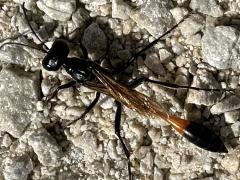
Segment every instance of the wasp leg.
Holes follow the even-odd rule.
[[[133,56],[128,59],[124,66],[125,67],[120,68],[116,71],[114,72],[117,74],[122,72],[134,62],[137,58],[139,56],[147,50],[149,49],[159,42],[162,38],[170,33],[175,29],[187,18],[191,15],[191,13],[182,18],[182,20],[181,20],[171,28],[156,39],[144,47],[140,50],[136,52]]]
[[[65,84],[61,85],[54,90],[51,94],[47,95],[47,96],[45,101],[47,102],[54,97],[55,97],[59,90],[60,90],[72,87],[76,84],[76,81],[71,81]]]
[[[84,118],[87,113],[89,113],[96,104],[98,101],[100,97],[100,92],[97,92],[95,97],[93,101],[88,105],[83,113],[79,118],[74,120],[68,124],[66,125],[69,126],[70,126],[70,125],[75,123],[77,121]]]
[[[128,165],[129,179],[132,180],[131,164],[130,159],[130,153],[126,146],[124,141],[123,138],[125,137],[122,137],[120,131],[121,131],[120,127],[121,129],[121,118],[122,106],[120,102],[116,101],[115,100],[117,107],[117,108],[115,116],[115,133],[120,141],[120,142],[122,146],[126,157],[128,161]]]

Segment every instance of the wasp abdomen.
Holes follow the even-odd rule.
[[[221,139],[216,134],[206,127],[200,124],[193,122],[191,122],[184,130],[183,134],[181,134],[191,142],[197,146],[204,149],[209,151],[223,153],[227,153],[228,151],[225,146]]]

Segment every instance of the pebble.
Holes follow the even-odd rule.
[[[107,145],[107,151],[110,158],[114,160],[119,160],[120,158],[120,157],[117,152],[116,148],[117,144],[116,141],[112,140],[110,140]]]
[[[215,17],[219,17],[223,16],[224,11],[223,10],[216,0],[200,0],[202,1],[195,0],[191,0],[190,5],[191,8],[196,11],[201,13]]]
[[[240,159],[239,161],[239,156],[240,155],[236,154],[240,152],[236,151],[237,152],[233,154],[225,157],[225,158],[222,159],[221,165],[228,171],[230,172],[228,173],[236,173],[239,169],[239,165]]]
[[[16,180],[14,179],[21,180],[27,180],[30,173],[32,172],[33,168],[33,163],[29,156],[27,155],[21,155],[23,156],[8,157],[6,158],[4,163],[4,167],[2,171],[3,175],[5,180]]]
[[[183,23],[181,23],[179,27],[183,36],[186,37],[190,37],[194,35],[199,32],[203,28],[204,22],[204,18],[202,16],[195,14],[191,16],[186,19],[185,20]]]
[[[93,60],[101,59],[104,56],[106,52],[107,45],[107,41],[106,37],[104,33],[98,25],[97,23],[93,23],[87,27],[84,31],[83,37],[82,38],[82,42],[88,53],[89,58]]]
[[[34,152],[37,155],[39,162],[45,166],[50,166],[54,167],[59,166],[60,161],[59,161],[62,155],[62,154],[61,150],[56,141],[45,129],[41,129],[41,128],[31,132],[28,138],[28,142],[31,147],[32,147]]]
[[[240,50],[239,41],[239,34],[240,34],[238,30],[232,27],[228,26],[218,26],[214,28],[210,28],[206,30],[202,38],[202,48],[203,60],[208,63],[212,66],[217,68],[218,69],[226,69],[231,68],[236,70],[239,69],[240,63],[240,58],[238,53]]]
[[[172,162],[172,167],[176,169],[178,169],[181,164],[181,156],[178,154],[174,153],[170,156],[172,157],[172,161],[171,164]]]
[[[183,174],[170,174],[168,178],[170,179],[168,180],[183,180],[184,178],[183,179]]]
[[[178,22],[184,18],[184,15],[185,17],[188,13],[188,10],[184,8],[180,7],[177,7],[170,10],[170,11],[176,21],[177,22]]]
[[[156,180],[160,180],[164,179],[164,174],[161,170],[156,167],[154,167],[154,175],[153,179]]]
[[[224,115],[226,123],[234,123],[238,121],[240,116],[240,111],[238,110],[231,110],[233,111],[225,112]]]
[[[98,149],[98,141],[96,135],[97,134],[95,134],[89,130],[85,130],[83,133],[74,135],[75,136],[68,136],[68,139],[76,146],[82,149],[83,151],[84,160],[90,162],[94,162],[94,161],[97,156],[98,152],[95,150]]]
[[[130,128],[132,132],[133,131],[137,137],[139,141],[142,141],[143,139],[144,134],[145,136],[146,130],[143,126],[142,126],[139,124],[135,123],[131,123],[129,126],[129,130]]]
[[[235,95],[230,95],[232,96],[227,97],[219,102],[212,106],[210,110],[212,114],[219,114],[224,113],[230,111],[236,110],[240,108],[240,99],[239,97]]]
[[[113,98],[108,98],[106,99],[102,101],[101,100],[100,107],[103,108],[104,110],[108,109],[112,109],[115,104]]]
[[[34,119],[35,105],[37,101],[38,91],[37,83],[38,81],[39,73],[34,73],[26,72],[20,69],[15,69],[10,67],[8,68],[3,68],[0,73],[0,95],[1,93],[0,102],[0,107],[1,111],[0,116],[1,121],[0,122],[0,131],[6,131],[14,137],[20,137],[30,122]]]
[[[157,54],[155,53],[153,54],[148,54],[144,62],[146,66],[150,69],[155,73],[159,75],[163,75],[165,72],[165,70]]]
[[[162,63],[166,63],[167,62],[173,58],[173,54],[166,49],[160,49],[159,52],[159,56],[160,60]]]
[[[82,27],[86,21],[88,21],[90,17],[89,16],[87,11],[83,8],[79,7],[72,15],[72,21],[76,27]]]
[[[128,15],[130,10],[126,3],[122,0],[113,0],[112,3],[112,17],[114,18],[118,18],[124,20],[125,20],[129,19],[129,15]]]
[[[93,4],[95,6],[103,5],[107,3],[109,1],[107,0],[78,0],[81,2],[85,4]]]
[[[66,116],[75,116],[77,118],[81,116],[85,110],[85,108],[84,107],[74,106],[72,107],[67,107],[66,110]]]
[[[27,49],[22,46],[6,45],[4,47],[0,49],[0,58],[2,62],[14,64],[22,66],[27,66],[30,62],[31,64],[33,57],[25,50]],[[24,43],[24,41],[26,40],[22,39],[22,43]]]
[[[202,40],[201,34],[194,34],[196,35],[192,35],[186,38],[185,42],[189,45],[192,45],[196,47],[200,47],[201,45],[201,38]]]
[[[76,0],[60,0],[62,1],[54,0],[38,0],[37,3],[38,8],[43,11],[51,18],[54,20],[65,21],[69,20],[71,17],[71,16],[76,9]]]
[[[180,67],[182,67],[185,66],[188,62],[190,60],[182,55],[178,56],[177,56],[175,61],[177,66]]]
[[[151,128],[148,132],[148,134],[150,137],[153,143],[159,143],[159,141],[161,137],[161,131],[159,129]]]
[[[152,174],[153,166],[153,160],[154,160],[153,156],[151,152],[148,152],[145,157],[141,160],[140,165],[140,171],[144,174],[150,175]]]
[[[139,159],[144,159],[142,158],[146,157],[147,153],[150,152],[151,149],[147,146],[141,146],[140,148],[135,151],[134,152],[134,156],[138,158]]]
[[[239,137],[240,135],[240,122],[238,121],[236,122],[230,126],[231,130],[231,134],[232,133],[234,137]]]
[[[140,28],[145,28],[152,36],[157,37],[158,37],[166,31],[166,29],[172,27],[173,23],[173,19],[172,15],[168,9],[170,4],[166,1],[150,0],[145,0],[145,3],[142,4],[139,9],[131,9],[129,15],[132,20],[135,21]]]
[[[207,106],[212,105],[218,102],[221,97],[221,93],[220,92],[208,91],[204,91],[202,90],[198,91],[189,89],[187,97],[186,102],[189,103],[200,105],[204,105]],[[215,89],[219,89],[220,87],[218,83],[211,73],[209,72],[202,72],[200,76],[200,74],[196,74],[198,75],[194,76],[193,81],[191,86],[194,87],[204,88]]]
[[[2,145],[5,147],[9,147],[12,143],[12,141],[11,137],[7,134],[6,133],[3,137],[2,141]]]
[[[172,43],[172,49],[175,54],[180,55],[185,51],[185,49],[183,45],[177,42],[176,41],[173,45]]]

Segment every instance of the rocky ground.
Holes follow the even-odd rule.
[[[81,86],[62,90],[46,104],[44,98],[56,87],[67,82],[71,79],[64,69],[57,71],[47,71],[42,68],[41,63],[45,55],[42,50],[41,40],[49,48],[56,38],[62,38],[66,40],[71,50],[69,57],[83,57],[85,51],[80,45],[80,41],[88,52],[88,58],[110,69],[117,69],[133,54],[168,30],[188,14],[192,13],[183,23],[152,48],[137,58],[136,62],[117,78],[125,83],[128,79],[144,76],[154,79],[181,85],[215,89],[234,89],[234,91],[200,91],[185,89],[171,89],[148,83],[144,83],[135,89],[149,96],[162,104],[170,113],[183,118],[200,123],[208,127],[221,137],[229,152],[225,154],[212,153],[199,148],[190,143],[175,132],[168,124],[143,117],[128,108],[123,108],[122,119],[122,133],[125,137],[127,145],[131,152],[132,171],[135,179],[152,179],[156,180],[165,179],[177,180],[184,179],[203,179],[207,180],[224,179],[240,179],[239,167],[240,103],[239,89],[240,82],[239,78],[240,58],[239,22],[240,1],[236,0],[171,0],[60,0],[23,0],[5,1],[1,0],[0,5],[0,41],[1,45],[8,42],[23,43],[29,47],[13,44],[1,46],[0,55],[0,179],[12,180],[43,179],[128,179],[127,162],[121,146],[114,133],[114,120],[116,107],[113,99],[103,95],[94,109],[81,120],[67,128],[63,128],[64,125],[80,117],[84,110],[95,97],[95,91]],[[41,41],[31,31],[20,6],[23,2],[31,25]]]

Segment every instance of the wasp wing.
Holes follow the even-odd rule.
[[[159,104],[156,102],[151,98],[133,89],[131,89],[115,80],[108,75],[94,68],[93,72],[97,78],[101,83],[98,83],[97,88],[95,86],[95,90],[99,90],[104,93],[112,97],[118,101],[122,104],[135,111],[142,115],[143,115],[152,119],[159,119],[159,118],[164,120],[171,124],[180,134],[184,134],[184,131],[186,127],[190,124],[190,121],[185,120],[175,116],[168,115],[168,114],[164,107]]]
[[[163,118],[167,118],[168,116],[165,110],[161,105],[157,103],[151,98],[141,93],[137,92],[137,91],[126,86],[118,82],[109,76],[104,73],[100,72],[101,71],[94,69],[94,73],[98,79],[102,84],[101,91],[106,94],[112,97],[121,103],[134,111],[138,112],[138,113],[148,117],[150,118],[159,117]]]
[[[106,86],[98,81],[88,81],[84,83],[84,86],[88,88],[99,92],[105,94],[109,96],[111,96],[110,92],[109,91]]]

